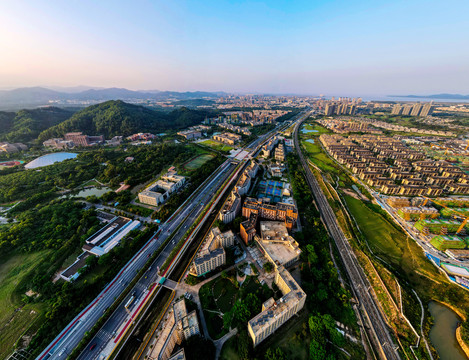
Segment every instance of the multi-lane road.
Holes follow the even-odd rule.
[[[145,264],[152,253],[158,249],[176,229],[173,239],[164,249],[152,265],[151,270],[136,284],[131,293],[135,292],[136,303],[152,282],[158,278],[157,267],[162,265],[169,254],[196,219],[215,193],[237,166],[228,160],[218,168],[213,177],[208,179],[197,192],[194,198],[190,199],[177,213],[162,225],[158,231],[149,241],[106,287],[90,305],[75,318],[43,352],[37,359],[65,359],[70,352],[74,349],[83,337],[86,331],[90,330],[106,310],[123,291]],[[100,351],[117,333],[118,326],[124,321],[127,315],[124,305],[131,295],[129,295],[113,314],[91,342],[86,354],[82,354],[81,358],[91,359],[99,357]],[[90,352],[89,347],[94,347]]]
[[[152,237],[105,288],[92,303],[87,306],[51,343],[37,358],[38,360],[47,359],[65,359],[73,350],[85,335],[127,287],[151,256],[172,235],[172,240],[166,245],[164,249],[154,261],[145,276],[141,277],[137,283],[80,355],[78,359],[92,359],[105,358],[110,354],[106,353],[123,335],[122,325],[129,323],[129,315],[125,306],[130,297],[134,296],[133,304],[138,304],[148,293],[148,289],[158,278],[158,271],[174,248],[202,213],[207,205],[227,179],[233,180],[235,170],[237,166],[236,162],[227,159],[195,192],[193,196],[186,201],[171,218],[166,221]],[[278,127],[257,139],[246,147],[248,153],[246,159],[257,152],[265,141],[282,129]]]
[[[380,358],[392,360],[400,358],[392,339],[387,325],[373,297],[369,292],[370,284],[356,258],[350,244],[339,226],[335,215],[320,187],[316,179],[312,173],[301,150],[298,137],[298,131],[301,125],[302,119],[296,123],[294,134],[294,139],[295,147],[305,172],[307,180],[313,193],[323,221],[327,228],[337,247],[351,284],[352,290],[360,305],[365,323],[366,324],[375,349],[379,353]]]

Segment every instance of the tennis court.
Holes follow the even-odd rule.
[[[258,198],[270,198],[272,202],[278,202],[282,200],[282,194],[285,183],[280,181],[270,180],[263,180],[259,182],[258,191],[258,195],[257,193]]]

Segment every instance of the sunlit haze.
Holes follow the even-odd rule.
[[[260,2],[212,0],[196,1],[99,1],[17,0],[0,3],[0,87],[89,85],[94,86],[185,91],[190,90],[311,94],[374,95],[398,94],[469,93],[469,1],[444,1],[270,1]]]

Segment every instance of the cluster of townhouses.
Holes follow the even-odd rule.
[[[217,125],[220,127],[240,134],[241,134],[249,136],[251,135],[251,131],[246,127],[242,127],[235,125],[227,123],[222,123]]]
[[[388,195],[421,196],[440,196],[444,191],[455,194],[469,194],[469,177],[459,168],[443,160],[437,161],[427,158],[423,153],[409,148],[398,138],[372,135],[351,135],[347,138],[339,135],[320,135],[320,141],[329,153],[333,157],[341,164],[348,168],[360,179],[381,192]]]
[[[373,128],[369,124],[350,120],[344,121],[340,119],[327,118],[316,121],[321,125],[329,129],[335,133],[342,134],[353,132],[358,132],[374,134],[381,134],[383,131]]]
[[[440,136],[456,136],[453,132],[449,131],[437,130],[423,129],[415,128],[411,128],[404,126],[367,118],[361,117],[355,120],[372,125],[374,127],[376,127],[391,131],[410,133],[409,132],[420,134]]]

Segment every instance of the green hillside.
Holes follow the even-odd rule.
[[[21,110],[16,113],[12,112],[0,112],[0,140],[12,142],[27,142],[36,139],[41,132],[66,120],[72,116],[73,112],[71,111],[53,107],[47,107],[45,108],[41,108],[29,110]]]
[[[117,135],[126,136],[138,132],[151,132],[156,133],[172,129],[179,129],[194,125],[202,122],[209,113],[208,111],[192,110],[185,108],[180,108],[169,113],[156,111],[141,106],[129,104],[119,100],[117,101],[109,101],[96,105],[90,106],[76,113],[68,120],[41,133],[39,137],[41,141],[54,137],[62,137],[66,132],[75,131],[81,131],[86,134],[91,135],[104,135],[107,139]]]

